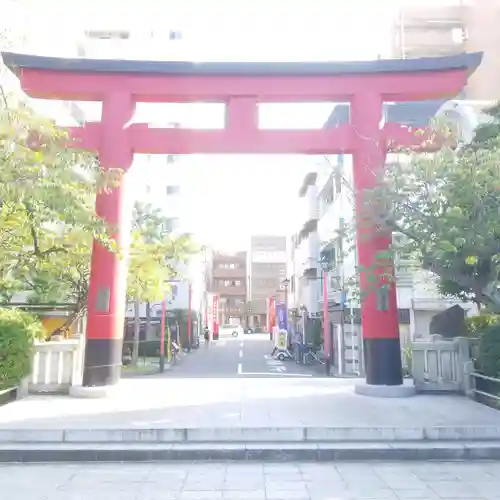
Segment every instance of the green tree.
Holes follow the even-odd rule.
[[[90,270],[90,259],[93,237],[97,238],[112,251],[119,251],[108,235],[107,227],[95,214],[95,192],[110,189],[120,180],[121,171],[114,169],[105,172],[101,171],[95,157],[83,151],[68,147],[68,136],[50,121],[33,113],[27,106],[20,104],[14,107],[0,107],[0,296],[2,301],[9,301],[16,292],[27,292],[29,302],[69,302],[75,305],[74,312],[59,330],[68,329],[80,315],[86,313]],[[158,298],[166,280],[171,279],[177,261],[194,248],[188,236],[172,238],[162,232],[161,228],[165,221],[153,207],[136,205],[130,263],[129,295],[146,301]]]
[[[132,356],[132,364],[137,363],[139,352],[140,320],[140,304],[146,302],[146,309],[147,317],[146,332],[150,330],[150,302],[163,299],[169,292],[172,280],[181,278],[179,271],[181,264],[187,264],[189,258],[199,250],[194,243],[190,235],[186,234],[176,236],[166,233],[167,221],[160,210],[151,205],[137,202],[134,207],[132,229],[132,240],[130,254],[127,293],[129,299],[134,305],[134,338]]]
[[[407,153],[398,161],[388,163],[378,186],[366,195],[364,208],[358,224],[373,224],[381,231],[389,230],[404,236],[397,247],[379,256],[381,263],[394,258],[394,252],[414,257],[421,266],[439,277],[441,288],[445,293],[465,298],[470,297],[478,303],[500,306],[499,277],[500,251],[500,227],[499,223],[500,205],[500,107],[496,106],[489,110],[491,122],[478,128],[472,144],[457,144],[448,128],[440,127],[436,131],[447,139],[439,152],[423,154]]]
[[[94,204],[96,191],[111,188],[119,179],[121,172],[115,169],[105,172],[101,171],[93,155],[68,146],[68,137],[50,121],[33,113],[27,106],[20,104],[9,108],[0,107],[0,293],[2,300],[9,300],[15,292],[26,291],[34,301],[45,299],[55,302],[64,296],[78,302],[85,299],[71,283],[76,280],[85,280],[89,277],[83,269],[89,258],[92,239],[96,237],[112,250],[113,242],[107,235],[106,225],[95,214]]]

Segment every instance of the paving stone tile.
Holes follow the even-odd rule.
[[[372,463],[298,464],[243,464],[221,463],[191,464],[170,463],[158,464],[117,464],[80,464],[76,468],[61,464],[22,467],[17,465],[0,468],[1,500],[236,500],[480,500],[500,500],[500,464],[489,462],[479,463],[439,462],[427,463],[406,462],[391,464]]]

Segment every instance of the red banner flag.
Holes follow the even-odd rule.
[[[216,339],[218,338],[218,313],[219,299],[218,295],[214,295],[213,298],[212,317],[213,315],[213,338]]]
[[[276,300],[273,296],[268,299],[268,329],[271,336],[272,336],[273,330],[273,329],[276,325]]]

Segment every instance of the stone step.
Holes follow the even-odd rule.
[[[500,460],[500,442],[442,441],[444,442],[406,442],[390,443],[384,442],[306,443],[287,442],[275,443],[180,443],[176,444],[92,443],[6,443],[0,444],[0,463],[20,462],[24,463],[37,462],[140,462],[163,461],[271,461],[275,462],[300,461],[368,461],[373,460],[384,461],[418,460]]]
[[[14,429],[0,428],[0,443],[149,443],[156,444],[195,443],[246,443],[250,442],[325,443],[362,442],[392,442],[461,441],[491,441],[500,440],[500,426],[486,425],[480,426],[381,427],[239,427],[159,428],[104,428],[86,429],[78,428],[56,429]]]

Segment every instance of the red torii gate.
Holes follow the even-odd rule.
[[[161,154],[245,153],[352,154],[356,208],[361,209],[363,191],[373,187],[388,150],[421,144],[422,138],[401,125],[389,123],[381,126],[383,101],[399,102],[453,97],[461,91],[481,60],[481,54],[464,54],[439,58],[333,63],[206,63],[73,59],[34,56],[3,52],[4,63],[19,77],[24,91],[33,98],[85,101],[102,101],[102,117],[100,123],[86,123],[83,127],[71,129],[71,134],[81,142],[81,147],[98,153],[102,168],[120,168],[127,172],[132,164],[134,153]],[[120,377],[125,306],[126,268],[120,258],[94,242],[92,259],[83,386],[96,388],[115,384]],[[361,313],[365,352],[366,382],[372,386],[396,386],[402,383],[399,331],[395,285],[391,283],[388,293],[388,309],[377,308],[377,294],[370,294],[361,304]],[[350,123],[332,129],[310,130],[259,130],[258,125],[258,104],[265,102],[350,102]],[[221,102],[226,104],[226,127],[221,130],[197,130],[150,127],[146,124],[131,124],[137,102]],[[116,237],[119,245],[127,245],[130,215],[123,210],[127,178],[125,174],[121,185],[109,193],[97,194],[96,213],[117,229]],[[389,248],[391,235],[362,238],[357,235],[358,264],[367,267],[374,263],[379,252]],[[361,287],[367,283],[361,275]]]

